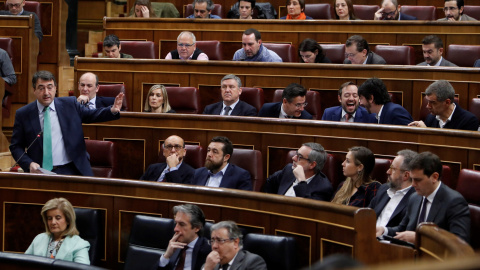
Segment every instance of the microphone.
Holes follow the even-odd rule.
[[[36,136],[35,138],[27,148],[23,154],[17,159],[15,164],[10,168],[10,171],[14,171],[12,169],[16,167],[18,164],[19,166],[18,162],[28,151],[30,147],[34,144],[37,139],[40,138],[43,133],[43,131],[40,131]]]

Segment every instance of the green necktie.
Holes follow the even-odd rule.
[[[44,123],[43,136],[44,134],[43,143],[43,161],[42,168],[43,168],[50,171],[53,169],[52,146],[51,128],[50,115],[50,110],[48,106],[44,108]]]

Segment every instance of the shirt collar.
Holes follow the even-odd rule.
[[[215,174],[213,174],[209,169],[209,173],[212,177],[213,176],[221,175],[221,176],[225,175],[226,169],[228,168],[229,164],[228,162],[223,169]]]
[[[232,108],[231,109],[232,112],[233,110],[240,100],[241,99],[237,99],[237,101],[228,107]],[[223,104],[222,111],[222,113],[227,105],[225,103],[221,103]]]
[[[412,186],[411,185],[406,188],[396,191],[393,188],[389,188],[387,191],[387,193],[391,199],[394,195],[395,195],[400,193],[404,195],[409,191]]]
[[[37,108],[40,114],[41,113],[44,111],[45,106],[43,106],[37,99]],[[56,111],[54,102],[54,98],[49,106],[52,109],[50,110]]]
[[[452,111],[452,112],[448,118],[444,123],[443,119],[442,121],[439,115],[436,115],[436,119],[439,121],[439,125],[442,129],[448,122],[450,122],[452,118],[456,108],[456,104],[454,103],[453,102],[454,108]]]
[[[96,95],[95,97],[89,100],[89,103],[95,104],[96,102]]]
[[[432,203],[434,198],[435,198],[435,196],[439,189],[442,184],[441,180],[440,182],[439,180],[439,184],[438,186],[431,194],[426,197],[429,202]]]
[[[280,118],[290,118],[287,114],[283,109],[283,102],[281,105],[281,112],[280,113],[282,117]]]
[[[340,118],[344,118],[347,113],[342,107],[342,117]],[[356,112],[355,110],[353,114],[350,115],[354,118],[356,114]]]
[[[376,114],[376,119],[379,120],[384,107],[384,106],[383,104],[379,111],[377,115]]]
[[[441,56],[441,58],[439,60],[434,66],[440,66],[440,65],[443,60],[443,56]],[[431,66],[429,63],[428,66]]]
[[[199,238],[198,235],[194,240],[187,244],[188,247],[193,250],[195,245]]]

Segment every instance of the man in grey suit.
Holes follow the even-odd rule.
[[[25,2],[25,0],[7,0],[4,4],[8,7],[8,11],[4,10],[0,10],[0,15],[24,15],[26,16],[33,15],[34,19],[34,24],[35,34],[41,43],[43,36],[43,35],[40,22],[38,16],[33,12],[31,12],[24,10]]]
[[[422,41],[422,49],[424,58],[424,62],[418,64],[418,66],[453,66],[455,67],[458,66],[445,59],[442,56],[444,50],[443,47],[443,42],[438,36],[434,35],[427,35]]]
[[[438,21],[477,21],[476,19],[465,14],[463,14],[464,12],[464,0],[445,0],[444,7],[445,18],[438,19]]]
[[[412,194],[408,203],[406,215],[398,226],[392,227],[385,227],[377,226],[376,231],[378,237],[387,234],[401,240],[414,243],[416,237],[415,232],[417,225],[423,222],[433,222],[439,227],[452,233],[463,239],[464,241],[469,242],[470,238],[470,213],[468,204],[461,194],[445,185],[440,181],[442,174],[442,165],[439,157],[432,153],[428,152],[424,152],[414,157],[410,164],[410,175],[412,179],[412,186],[416,189],[416,194]]]
[[[222,221],[211,226],[211,238],[210,243],[213,249],[207,257],[203,270],[263,270],[267,269],[264,259],[258,255],[249,252],[242,249],[243,246],[242,241],[243,235],[234,221]]]
[[[371,51],[370,51],[368,43],[362,36],[358,35],[354,35],[347,39],[346,44],[345,50],[345,54],[346,58],[343,63],[346,64],[386,64],[386,61],[382,57]]]

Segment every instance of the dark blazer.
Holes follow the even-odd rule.
[[[115,98],[113,97],[106,97],[98,96],[97,94],[95,104],[96,108],[100,108],[112,106],[114,104]]]
[[[386,64],[386,62],[383,57],[373,52],[369,52],[368,55],[366,64]],[[344,64],[352,64],[350,60],[347,57],[344,61]]]
[[[199,237],[194,247],[192,255],[192,270],[201,270],[203,265],[205,263],[207,255],[212,251],[211,247],[208,243],[207,239],[204,237]],[[176,249],[170,258],[169,263],[164,267],[158,267],[159,270],[171,270],[175,269],[175,265],[179,258],[180,253],[182,249]]]
[[[237,254],[230,268],[230,270],[266,270],[267,266],[263,258],[256,254],[248,252],[249,251],[244,250],[240,250]],[[221,270],[221,266],[219,264],[213,269],[217,270]]]
[[[260,110],[259,114],[257,115],[260,117],[265,117],[278,118],[281,110],[282,102],[278,102],[274,103],[265,103]],[[313,116],[305,110],[303,110],[300,117],[292,117],[295,119],[313,119]]]
[[[458,236],[467,242],[470,242],[470,214],[468,204],[461,194],[442,183],[440,183],[441,185],[434,198],[428,215],[425,222],[433,222],[441,228],[446,230]],[[416,230],[420,209],[423,199],[424,198],[416,193],[411,195],[408,203],[406,215],[398,226],[394,227],[388,227],[388,235],[395,236],[396,232],[411,231],[415,231]]]
[[[41,25],[38,16],[35,14],[37,13],[26,11],[24,8],[22,15],[29,16],[31,13],[34,17],[34,24],[35,22],[34,28],[35,34],[41,43],[43,36]],[[13,15],[7,10],[0,10],[0,15]]]
[[[452,117],[451,121],[446,124],[444,128],[454,129],[467,130],[478,131],[479,125],[479,120],[475,115],[470,112],[463,109],[456,103],[456,107]],[[434,127],[439,128],[439,122],[433,114],[429,114],[425,120],[425,125],[428,127]]]
[[[473,67],[480,67],[480,59],[477,59],[475,62]]]
[[[371,114],[363,107],[359,106],[356,111],[354,122],[363,123],[377,123],[377,121],[375,117],[375,114]],[[334,107],[326,108],[322,116],[322,120],[335,121],[340,121],[342,116],[342,107],[340,106],[336,106]]]
[[[391,227],[399,225],[406,213],[406,207],[408,203],[410,197],[416,190],[412,187],[409,189],[393,212],[386,226]],[[390,200],[390,198],[386,191],[390,188],[388,184],[383,184],[377,192],[376,196],[372,199],[368,208],[372,208],[375,212],[378,220],[378,218],[385,207]]]
[[[412,16],[404,13],[399,12],[399,20],[417,20],[417,17]]]
[[[306,181],[304,182],[300,182],[294,189],[297,198],[298,197],[308,198],[312,199],[326,201],[330,201],[332,197],[333,192],[333,188],[331,184],[326,175],[320,172],[314,176],[314,177],[307,185]],[[292,163],[288,163],[282,170],[276,172],[267,179],[265,188],[265,192],[275,194],[284,195],[288,190],[296,179],[293,173]]]
[[[163,182],[175,183],[186,184],[190,184],[193,178],[195,170],[189,165],[183,162],[178,169],[168,173],[166,173]],[[166,163],[156,163],[150,165],[143,175],[141,176],[140,180],[155,181],[158,179],[167,165]]]
[[[226,170],[221,182],[220,185],[221,188],[230,188],[235,189],[253,191],[251,176],[249,172],[239,167],[229,163],[227,170]],[[192,184],[202,186],[206,186],[207,182],[209,178],[209,172],[207,168],[203,167],[195,170],[194,177]]]
[[[68,97],[54,98],[55,106],[65,145],[65,149],[71,159],[78,170],[85,176],[94,176],[91,167],[85,144],[82,123],[93,123],[114,120],[120,118],[120,113],[115,115],[111,113],[110,108],[103,108],[91,110],[81,105],[76,101],[76,97]],[[25,172],[29,172],[29,166],[31,162],[35,162],[41,165],[43,158],[43,135],[30,147],[27,153],[19,161],[18,159],[24,152],[25,148],[33,142],[41,130],[37,102],[37,100],[21,108],[16,111],[15,121],[13,129],[13,133],[11,141],[10,150],[14,158]]]
[[[413,119],[406,109],[404,108],[400,105],[392,102],[387,102],[389,103],[384,104],[381,114],[379,124],[402,125],[407,125],[412,122],[413,122]]]
[[[245,102],[240,100],[236,105],[232,111],[231,114],[233,116],[257,116],[257,112],[256,108]],[[223,105],[223,101],[212,104],[206,106],[202,114],[219,115],[222,111]]]
[[[440,63],[440,66],[450,66],[457,67],[457,65],[449,61],[444,58],[443,57]],[[429,65],[425,62],[422,62],[416,65],[420,66],[427,66]]]

